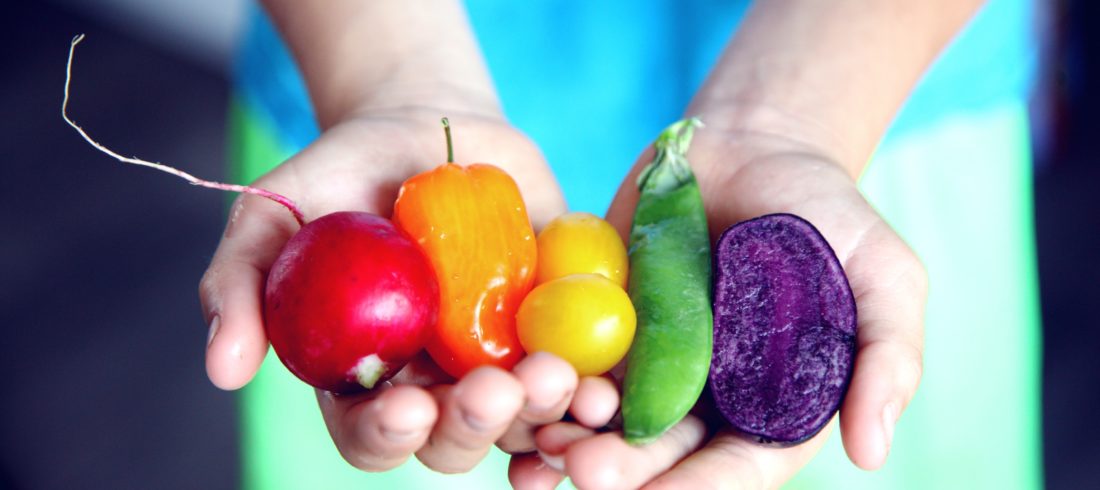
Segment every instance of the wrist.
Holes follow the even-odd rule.
[[[902,103],[926,67],[977,8],[978,1],[936,0],[921,2],[842,0],[823,2],[810,0],[755,2],[696,98],[692,115],[703,115],[701,109],[716,109],[717,114],[705,116],[737,133],[766,134],[809,145],[819,154],[839,163],[853,178],[859,174]]]
[[[330,116],[332,121],[337,122],[352,118],[368,116],[389,116],[428,113],[435,119],[444,116],[465,116],[492,121],[503,121],[504,117],[496,93],[492,88],[477,84],[442,80],[405,80],[394,78],[360,88],[357,99],[345,105],[345,110]]]
[[[852,179],[857,178],[866,158],[848,144],[839,132],[820,122],[774,105],[751,101],[732,100],[717,102],[695,100],[689,108],[689,115],[699,117],[705,125],[705,145],[716,144],[726,155],[722,158],[708,158],[712,165],[724,165],[725,169],[711,169],[723,173],[740,171],[741,167],[781,158],[785,155],[799,156],[798,160],[826,162],[840,169]]]
[[[363,2],[355,0],[264,0],[264,4],[289,46],[305,79],[319,124],[324,129],[363,112],[386,111],[408,107],[437,107],[462,113],[493,115],[500,113],[494,87],[460,0],[412,0],[397,2]]]

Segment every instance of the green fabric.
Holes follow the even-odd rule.
[[[228,123],[229,136],[227,143],[229,154],[229,169],[230,181],[235,183],[252,182],[292,155],[294,150],[280,142],[274,129],[262,117],[258,117],[239,97],[232,97],[229,104]]]
[[[987,111],[954,116],[922,130],[885,141],[860,181],[865,195],[920,256],[929,271],[930,289],[927,307],[923,377],[917,395],[896,428],[892,451],[885,468],[876,472],[862,472],[848,461],[836,429],[823,452],[788,485],[795,489],[844,488],[1029,489],[1042,487],[1041,414],[1041,345],[1031,186],[1031,164],[1026,106],[1007,104]]]
[[[892,453],[884,470],[863,473],[848,461],[836,430],[820,455],[787,486],[796,489],[840,488],[853,489],[911,488],[1026,489],[1042,487],[1039,373],[1041,348],[1031,193],[1031,174],[1026,107],[1021,104],[1005,104],[989,110],[956,116],[918,131],[892,137],[883,143],[861,181],[861,188],[876,207],[917,252],[928,268],[931,286],[926,319],[925,371],[920,390],[896,428]],[[384,488],[507,488],[507,458],[497,450],[471,474],[449,477],[426,470],[415,460],[392,472],[370,475],[355,470],[338,455],[325,429],[310,388],[290,375],[271,353],[256,379],[243,391],[241,399],[243,482],[248,489]],[[237,100],[231,112],[233,162],[238,183],[251,181],[290,155],[263,120]]]

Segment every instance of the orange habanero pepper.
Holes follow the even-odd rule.
[[[444,119],[448,141],[448,163],[408,179],[401,187],[394,209],[394,222],[421,246],[435,269],[440,288],[440,305],[437,323],[427,349],[434,361],[451,376],[460,377],[476,367],[488,364],[510,370],[524,354],[516,330],[515,317],[520,304],[533,285],[537,259],[536,240],[520,191],[512,178],[500,168],[486,164],[458,165],[453,163],[449,129]]]

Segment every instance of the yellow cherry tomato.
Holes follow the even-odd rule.
[[[544,351],[552,353],[568,361],[581,376],[601,374],[608,371],[625,356],[633,340],[636,324],[635,310],[625,290],[602,275],[596,274],[574,274],[546,282],[533,289],[521,304],[516,317],[519,340],[525,351],[529,353]]]
[[[537,236],[538,255],[535,284],[539,284],[572,274],[585,273],[594,273],[602,275],[622,287],[626,285],[628,266],[626,249],[618,232],[606,221],[589,213],[575,212],[561,215],[553,220]]]

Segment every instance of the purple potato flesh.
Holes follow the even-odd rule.
[[[714,353],[708,382],[719,411],[733,427],[761,442],[788,445],[801,443],[819,432],[835,414],[846,392],[850,380],[855,353],[856,311],[853,295],[839,260],[825,239],[809,222],[790,214],[773,214],[736,224],[722,234],[715,250],[714,320]]]

